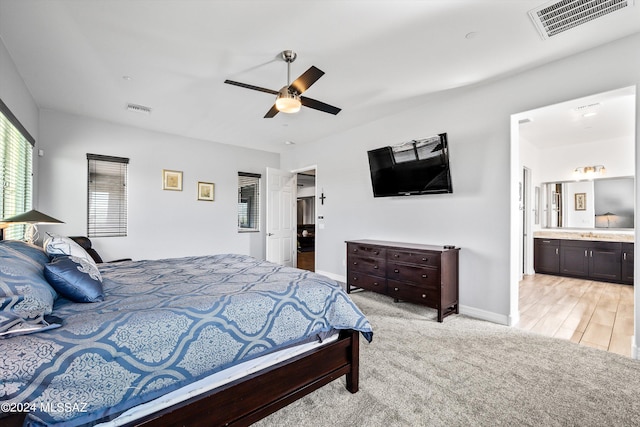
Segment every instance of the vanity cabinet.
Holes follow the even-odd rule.
[[[622,274],[621,279],[623,283],[633,284],[634,276],[634,243],[622,243]]]
[[[389,242],[372,240],[347,241],[347,293],[351,292],[352,288],[360,288],[391,296],[396,302],[403,300],[425,305],[436,309],[438,321],[442,322],[444,317],[453,313],[458,313],[458,257],[459,249],[439,246]]]
[[[559,254],[560,242],[558,239],[540,239],[536,238],[534,241],[534,268],[536,272],[550,274],[558,274],[560,271],[560,258]]]
[[[588,278],[613,282],[621,282],[622,256],[622,243],[618,242],[609,242],[587,241],[564,240],[561,244],[560,253],[560,267],[561,273],[571,276]]]
[[[633,243],[560,239],[544,239],[536,238],[534,245],[534,268],[536,272],[612,282],[633,284]]]
[[[589,242],[566,240],[562,242],[562,248],[560,252],[559,262],[560,266],[560,272],[565,275],[588,278],[589,274],[589,260],[588,256],[589,246]]]

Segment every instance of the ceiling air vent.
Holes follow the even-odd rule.
[[[562,0],[548,3],[538,8],[529,11],[530,17],[544,40],[565,31],[623,8],[633,5],[633,0]]]
[[[148,107],[136,104],[128,103],[126,108],[130,111],[147,114],[150,114],[152,110],[150,107]]]

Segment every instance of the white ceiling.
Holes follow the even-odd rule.
[[[195,138],[273,151],[285,151],[285,141],[303,144],[422,103],[429,94],[512,74],[640,31],[640,6],[629,7],[543,41],[526,13],[546,1],[472,0],[394,0],[382,1],[360,0],[244,0],[0,0],[0,36],[39,106]],[[273,119],[262,118],[275,101],[272,95],[223,84],[226,78],[277,90],[286,83],[286,65],[278,56],[283,49],[294,49],[299,57],[292,65],[292,79],[314,64],[326,73],[304,95],[343,108],[337,117],[306,108],[296,115],[279,114]],[[153,108],[151,115],[129,112],[125,107],[128,102]]]
[[[635,134],[635,108],[636,102],[635,91],[633,87],[628,87],[564,102],[519,114],[516,116],[520,121],[520,137],[541,149],[551,148],[562,145],[573,145],[601,141],[606,141],[627,138],[633,138]]]

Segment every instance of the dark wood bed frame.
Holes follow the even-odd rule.
[[[357,393],[359,385],[359,332],[351,330],[343,330],[337,341],[310,351],[248,376],[132,422],[129,426],[165,427],[170,426],[200,426],[204,427],[223,426],[248,426],[342,376],[346,375],[346,388],[352,393]],[[25,414],[15,414],[7,418],[0,419],[0,424],[7,427],[22,426]]]

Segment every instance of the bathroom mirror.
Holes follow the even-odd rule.
[[[547,182],[542,185],[545,203],[545,228],[634,229],[634,177],[618,177],[616,178],[602,178],[586,181]]]

